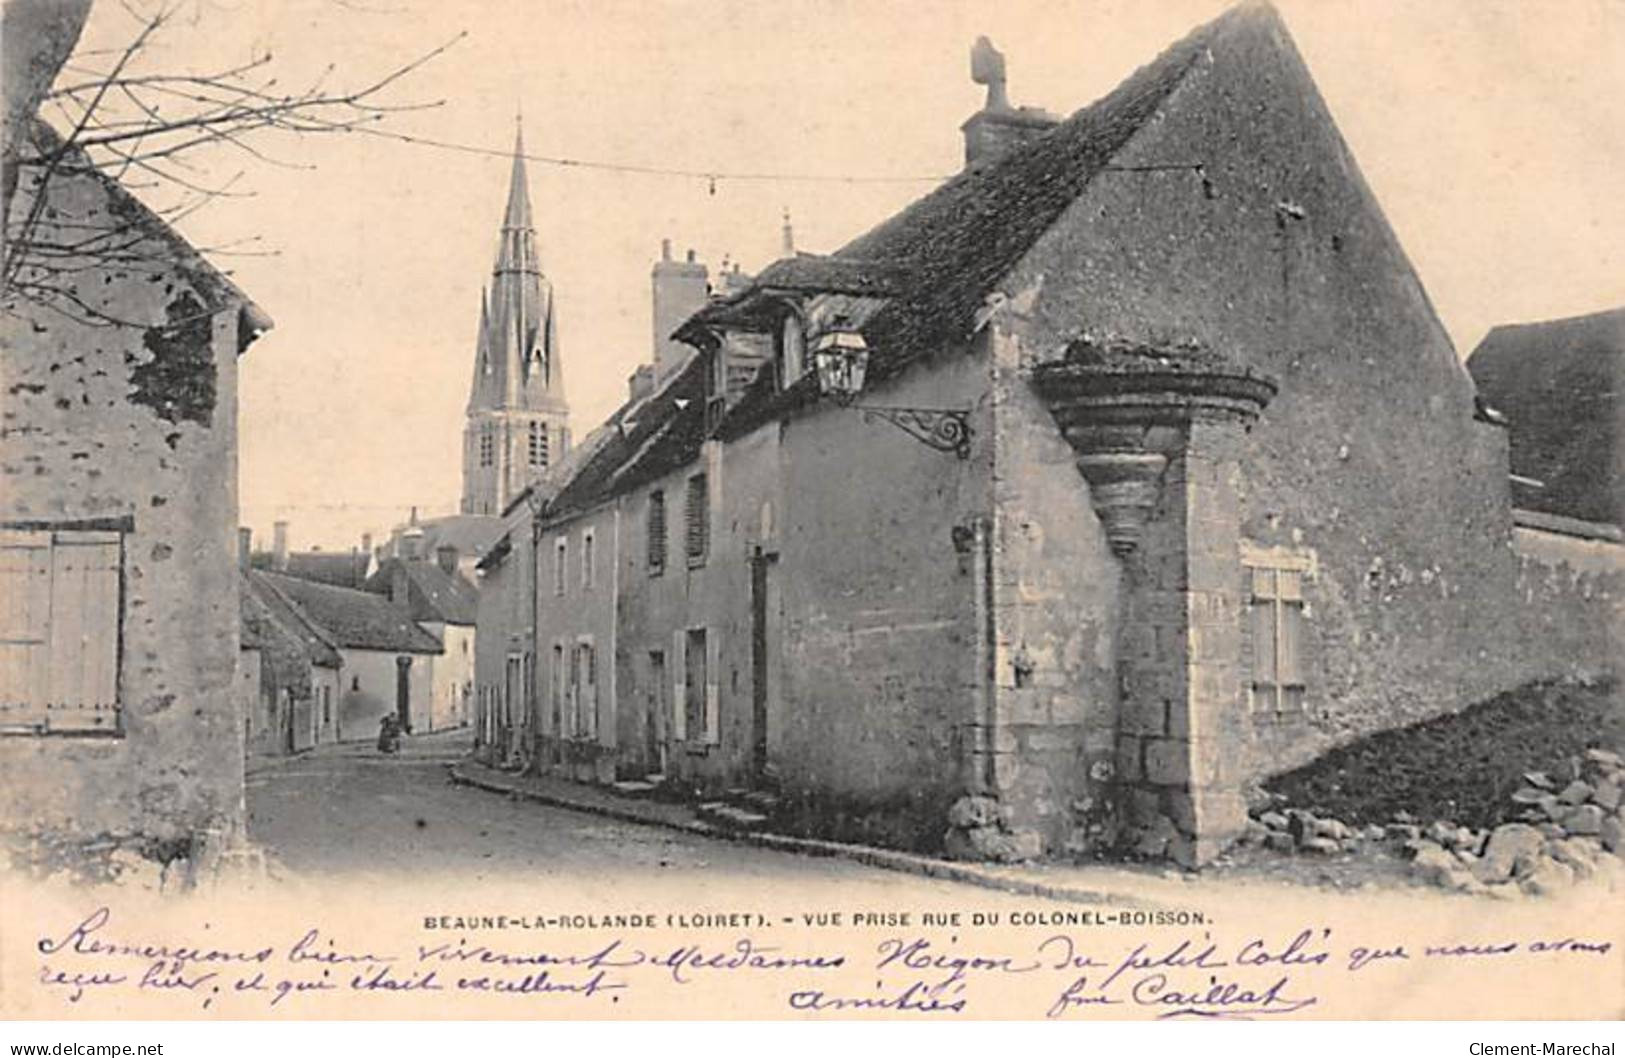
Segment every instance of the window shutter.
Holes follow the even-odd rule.
[[[0,531],[0,728],[43,726],[49,683],[49,660],[51,560],[50,533]]]
[[[707,475],[699,474],[688,478],[685,508],[685,548],[687,557],[693,561],[703,560],[707,554],[709,522]]]
[[[52,730],[113,730],[116,707],[116,678],[119,626],[119,536],[116,532],[65,531],[56,533],[52,553],[51,596],[50,691],[47,703],[47,723]]]
[[[596,658],[596,652],[593,643],[582,644],[586,680],[585,701],[586,737],[597,738],[599,727]]]
[[[673,728],[674,736],[677,741],[686,741],[688,736],[686,728],[687,706],[685,691],[686,653],[686,631],[679,627],[672,634],[671,669],[673,681]]]
[[[717,744],[720,740],[720,728],[719,639],[715,628],[707,630],[706,643],[705,730],[705,741],[710,744]]]
[[[657,490],[650,494],[648,502],[647,523],[647,561],[651,572],[662,571],[666,563],[667,541],[667,525],[664,492]]]

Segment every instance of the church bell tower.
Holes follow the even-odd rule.
[[[570,441],[552,286],[540,268],[524,155],[522,128],[516,134],[508,194],[490,286],[482,294],[472,382],[464,431],[462,513],[499,515],[524,488],[564,454]]]

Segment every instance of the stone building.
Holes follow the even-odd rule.
[[[718,796],[745,788],[769,793],[787,822],[812,832],[994,858],[1125,849],[1202,864],[1242,829],[1247,786],[1359,735],[1449,711],[1536,677],[1603,670],[1618,653],[1619,576],[1572,577],[1515,548],[1505,429],[1479,406],[1472,383],[1276,13],[1250,4],[1194,31],[1099,101],[1062,121],[1005,99],[1002,56],[979,42],[972,65],[988,103],[964,128],[968,166],[960,175],[830,256],[790,256],[693,314],[675,333],[694,352],[645,377],[602,431],[607,440],[547,496],[534,523],[535,671],[527,704],[536,766],[595,781],[653,776]]]
[[[53,53],[38,18],[81,22],[88,4],[11,3],[5,6],[6,125],[4,210],[10,239],[41,198],[37,225],[25,236],[43,247],[83,246],[84,232],[118,228],[121,252],[105,256],[85,253],[23,266],[6,288],[0,331],[0,416],[0,771],[0,814],[7,826],[137,840],[150,850],[200,851],[200,839],[239,832],[244,812],[244,722],[235,685],[239,662],[237,538],[237,359],[271,323],[258,307],[126,190],[63,141],[31,112],[78,36],[76,23]]]
[[[345,588],[267,571],[255,571],[253,575],[338,654],[338,696],[330,717],[322,716],[319,727],[330,730],[333,741],[358,741],[377,737],[381,718],[393,713],[408,733],[433,730],[435,670],[445,652],[441,642],[414,622],[407,608],[370,591]]]
[[[476,649],[477,588],[461,574],[457,549],[447,544],[440,548],[434,560],[395,558],[387,559],[364,585],[365,590],[387,597],[441,645],[442,653],[434,660],[427,723],[420,731],[431,732],[467,726],[472,719]]]
[[[570,446],[570,435],[552,286],[541,271],[524,158],[522,131],[516,137],[508,195],[489,292],[483,291],[464,441],[462,514],[498,516],[532,479],[540,474]]]

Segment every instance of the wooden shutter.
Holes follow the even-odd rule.
[[[666,564],[667,545],[667,524],[664,491],[656,490],[649,495],[647,517],[647,561],[651,572],[660,572]]]
[[[51,730],[110,731],[116,728],[119,615],[120,534],[112,531],[59,531],[54,534],[52,559],[50,663],[51,689],[47,704],[47,723]]]
[[[49,653],[51,569],[51,538],[48,532],[0,531],[0,728],[41,728],[45,722],[45,707],[49,692]]]
[[[590,738],[597,738],[599,729],[597,678],[596,651],[593,643],[582,643],[580,648],[583,653],[585,682],[584,692],[585,708],[585,735]]]
[[[715,628],[706,631],[705,741],[710,744],[717,744],[720,740],[720,671],[719,654],[720,639]]]
[[[688,559],[696,562],[704,559],[707,553],[709,524],[709,497],[706,474],[699,474],[688,478],[685,508],[685,549]]]
[[[673,631],[670,670],[673,681],[673,725],[674,739],[680,742],[687,740],[687,707],[685,684],[687,663],[686,654],[686,630],[679,628]]]

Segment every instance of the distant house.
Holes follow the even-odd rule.
[[[5,428],[0,434],[0,781],[0,817],[8,828],[142,836],[173,845],[241,831],[244,792],[236,547],[238,359],[271,324],[254,302],[118,183],[36,118],[27,102],[50,84],[64,56],[51,55],[37,18],[82,17],[87,5],[13,3],[4,6],[6,237],[44,196],[30,240],[66,255],[22,266],[0,309],[0,371]],[[117,254],[75,256],[91,231],[119,230]]]
[[[333,642],[268,581],[264,572],[245,567],[240,584],[244,668],[252,667],[254,672],[239,672],[241,688],[255,688],[255,697],[245,700],[245,748],[248,758],[287,755],[339,740],[338,712],[341,657]],[[241,530],[245,553],[248,530]]]
[[[528,756],[539,770],[595,781],[653,776],[716,796],[754,788],[809,831],[978,857],[1119,850],[1205,864],[1244,828],[1248,786],[1366,732],[1422,720],[1540,676],[1598,673],[1617,661],[1625,583],[1606,570],[1578,572],[1514,550],[1505,430],[1476,409],[1474,386],[1277,14],[1249,3],[1193,31],[1100,100],[1063,120],[1006,101],[1001,58],[983,41],[972,55],[989,102],[965,124],[966,170],[829,257],[789,256],[697,310],[675,329],[687,356],[662,346],[590,449],[539,503],[532,541],[485,565],[531,564],[534,672],[509,681],[502,713],[529,727]]]
[[[444,653],[434,661],[433,685],[425,732],[467,726],[472,718],[476,648],[475,637],[479,598],[478,589],[460,572],[458,551],[448,544],[440,548],[435,561],[395,558],[386,559],[364,585],[366,591],[387,597],[441,644]]]
[[[372,552],[369,538],[364,537],[362,546],[348,551],[290,551],[288,545],[288,522],[279,521],[274,524],[272,550],[252,552],[251,563],[254,568],[284,573],[304,579],[349,588],[360,588],[376,569],[376,558]]]
[[[382,716],[394,713],[408,731],[430,731],[435,663],[443,654],[442,644],[415,623],[406,610],[371,592],[334,586],[277,573],[258,571],[257,576],[291,606],[294,612],[336,649],[340,657],[338,703],[334,721],[337,740],[352,741],[376,737]]]
[[[1593,522],[1625,525],[1625,475],[1621,468],[1625,392],[1625,307],[1578,317],[1493,327],[1466,362],[1483,402],[1506,418],[1515,504],[1522,509]]]

